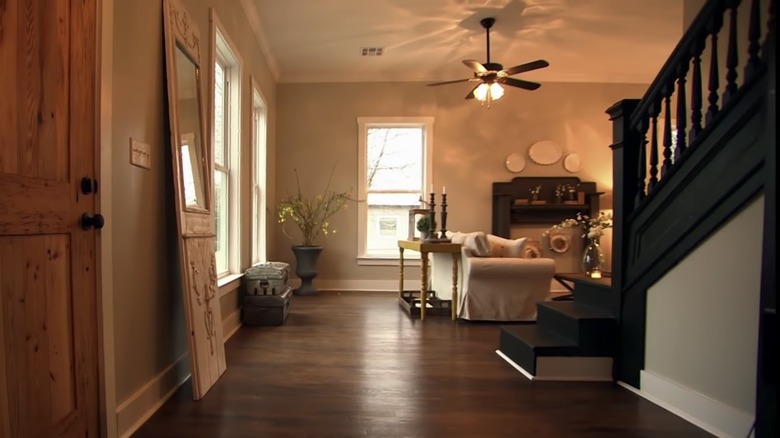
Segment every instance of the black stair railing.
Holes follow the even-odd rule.
[[[764,63],[762,49],[774,22],[774,0],[710,0],[703,7],[632,114],[629,128],[639,132],[638,153],[636,167],[638,176],[634,203],[635,207],[657,190],[664,179],[670,176],[686,157],[686,153],[697,145],[696,139],[709,127],[718,123],[717,115],[731,104],[739,93],[753,83]],[[704,109],[704,93],[703,84],[706,76],[708,107]],[[708,68],[702,67],[703,58],[709,58]],[[747,29],[741,29],[738,24],[748,22]],[[745,47],[744,56],[740,56],[739,47]],[[719,62],[725,55],[725,65]],[[743,14],[747,14],[743,20],[738,19]],[[720,46],[725,39],[726,46]]]
[[[709,0],[704,5],[641,100],[622,100],[607,110],[613,123],[613,274],[612,283],[617,307],[620,311],[621,362],[616,369],[617,378],[635,386],[644,361],[644,323],[647,289],[722,223],[762,190],[765,184],[763,173],[767,126],[766,109],[768,79],[775,71],[767,72],[774,59],[774,0]]]

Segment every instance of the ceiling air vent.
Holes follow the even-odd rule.
[[[380,47],[364,47],[366,48],[361,48],[361,56],[381,56],[383,53],[384,48]]]

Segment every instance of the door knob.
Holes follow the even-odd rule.
[[[88,213],[84,213],[81,218],[81,227],[86,230],[92,227],[96,229],[102,229],[105,223],[104,217],[100,214],[95,214],[94,216],[90,216]]]

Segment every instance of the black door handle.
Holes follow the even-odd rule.
[[[100,214],[95,214],[94,216],[90,216],[88,213],[84,213],[81,218],[81,227],[86,230],[92,227],[96,229],[102,229],[105,224],[105,218]]]

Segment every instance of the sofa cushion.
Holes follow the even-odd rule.
[[[527,238],[509,239],[504,238],[490,234],[486,236],[490,247],[490,257],[526,258],[525,249]]]
[[[456,243],[460,244],[470,252],[473,256],[482,257],[490,256],[491,253],[486,234],[483,232],[474,232],[468,233],[454,232],[450,238],[452,243]]]

